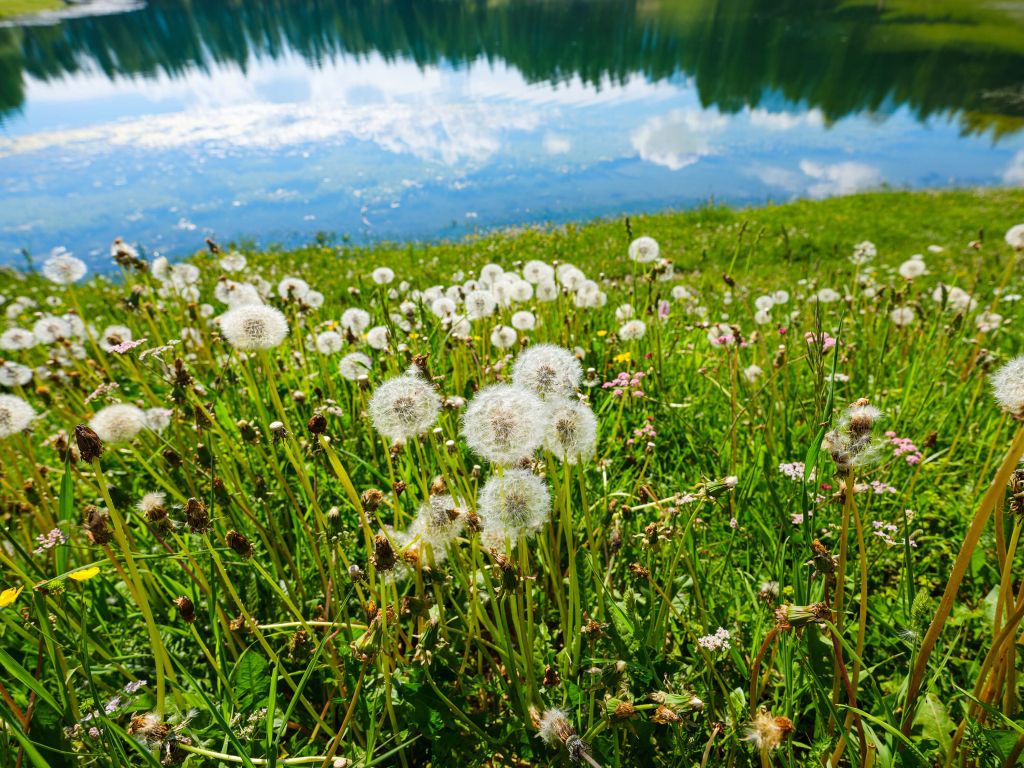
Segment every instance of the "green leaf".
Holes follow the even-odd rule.
[[[922,738],[932,739],[939,744],[944,755],[948,753],[952,740],[952,734],[956,727],[945,706],[935,693],[930,692],[925,695],[916,718],[917,722],[922,728]]]
[[[69,449],[65,458],[65,466],[59,493],[58,508],[58,519],[60,523],[73,524],[75,515],[74,502],[74,490],[71,467],[71,453]],[[58,572],[62,572],[67,568],[68,549],[65,545],[57,548],[56,564]]]

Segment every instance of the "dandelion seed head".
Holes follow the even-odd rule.
[[[441,405],[441,399],[430,384],[419,376],[406,374],[389,379],[377,388],[370,400],[369,409],[372,422],[377,431],[392,441],[403,441],[416,436],[424,432],[435,424]]]
[[[534,329],[536,325],[536,316],[531,312],[523,310],[513,314],[510,321],[512,326],[519,331],[529,331]]]
[[[22,432],[28,428],[35,416],[35,410],[24,400],[14,395],[0,394],[0,439]]]
[[[300,278],[294,277],[284,277],[278,284],[277,290],[280,297],[285,300],[302,299],[309,293],[310,287],[306,281]]]
[[[146,515],[165,509],[165,505],[166,495],[162,492],[151,492],[143,495],[138,503],[137,507],[140,512]]]
[[[532,537],[548,520],[551,502],[550,492],[545,481],[528,470],[518,469],[505,469],[502,473],[492,475],[481,489],[478,500],[478,513],[485,531],[490,535],[502,540],[506,537],[515,541],[521,535]]]
[[[379,285],[384,285],[392,283],[395,278],[395,274],[393,270],[385,266],[381,266],[374,270],[371,275],[373,282]]]
[[[533,391],[543,396],[569,396],[576,392],[582,377],[582,365],[573,353],[562,347],[551,344],[537,344],[529,347],[518,356],[513,367],[512,379],[515,384]]]
[[[901,263],[898,269],[900,276],[908,280],[912,280],[927,273],[926,265],[919,255],[911,258]]]
[[[219,266],[224,270],[228,272],[237,272],[242,270],[246,267],[247,261],[244,255],[236,251],[233,251],[220,259]]]
[[[368,345],[375,350],[382,351],[388,348],[390,340],[390,334],[386,326],[380,325],[369,329],[366,333],[366,340]]]
[[[30,383],[33,377],[33,370],[27,366],[11,361],[0,361],[0,386],[11,387],[20,386],[24,386]]]
[[[51,344],[59,340],[71,338],[72,334],[71,326],[66,319],[52,316],[46,316],[38,320],[33,326],[32,332],[38,342],[42,344]]]
[[[549,401],[545,433],[545,448],[562,461],[571,464],[575,464],[592,454],[596,443],[597,420],[589,406],[577,400],[568,399],[554,402]]]
[[[660,247],[656,240],[648,236],[642,236],[631,241],[628,251],[630,259],[639,263],[648,263],[657,260],[660,252]]]
[[[105,328],[98,340],[99,345],[105,352],[112,352],[114,348],[133,340],[132,331],[127,326],[121,325],[110,325]]]
[[[281,310],[265,305],[249,304],[233,308],[219,318],[221,332],[230,345],[240,350],[257,350],[274,348],[281,344],[288,335],[288,322]]]
[[[45,277],[52,282],[59,285],[65,285],[74,283],[86,276],[87,268],[85,263],[62,248],[58,248],[53,251],[51,256],[43,263],[42,272]]]
[[[499,464],[513,464],[533,453],[542,443],[544,435],[544,404],[533,391],[517,384],[496,384],[480,390],[470,403],[464,415],[462,431],[468,445],[476,454],[491,462]]]
[[[890,310],[890,318],[894,325],[901,327],[905,327],[911,325],[914,321],[916,317],[914,310],[910,307],[904,306],[900,306]]]
[[[642,321],[638,319],[634,319],[628,321],[621,326],[618,333],[620,339],[627,341],[641,339],[645,335],[646,329],[646,324]]]
[[[747,726],[745,740],[752,742],[757,749],[766,752],[777,749],[794,730],[793,722],[785,717],[777,717],[762,709],[754,717],[751,723]]]
[[[1024,223],[1011,226],[1005,234],[1004,239],[1008,245],[1016,250],[1024,250]]]
[[[361,336],[363,332],[370,327],[370,313],[365,310],[358,307],[350,307],[341,313],[341,327],[355,336]]]
[[[538,729],[540,738],[546,743],[552,746],[562,743],[575,732],[568,718],[566,711],[555,707],[545,710],[540,718]]]
[[[344,345],[344,341],[341,335],[334,331],[327,330],[320,333],[316,336],[316,348],[321,354],[328,355],[335,354],[343,349]]]
[[[355,352],[344,356],[339,363],[339,371],[341,376],[347,380],[356,381],[369,373],[372,367],[372,362],[368,356],[363,353]]]
[[[476,320],[491,316],[494,312],[497,306],[497,300],[493,294],[489,291],[483,290],[475,290],[466,295],[464,304],[467,316],[470,320]]]
[[[31,348],[36,345],[38,338],[31,332],[23,328],[15,327],[7,330],[2,334],[0,334],[0,350],[9,351],[17,351]]]
[[[444,559],[447,546],[455,541],[464,529],[466,521],[465,512],[467,506],[455,500],[450,494],[431,495],[421,506],[410,532],[418,536],[433,549],[435,563]]]
[[[1001,407],[1017,417],[1024,417],[1024,356],[1019,356],[1010,360],[991,375],[990,382],[995,400]]]
[[[501,325],[496,325],[492,331],[490,338],[492,345],[499,349],[506,349],[512,347],[515,343],[518,337],[515,329],[509,326]]]
[[[553,280],[556,271],[547,263],[537,260],[530,260],[525,263],[522,268],[523,278],[530,283],[534,285],[538,285],[543,282]]]
[[[139,407],[127,404],[114,404],[106,407],[97,412],[89,423],[90,428],[97,434],[103,443],[114,443],[131,442],[146,426],[146,415]]]

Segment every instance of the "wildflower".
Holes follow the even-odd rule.
[[[375,350],[382,351],[388,348],[390,340],[390,333],[386,326],[379,325],[369,329],[366,333],[366,340],[368,345]]]
[[[537,395],[523,386],[499,384],[487,387],[478,392],[469,405],[463,417],[463,434],[469,447],[481,457],[496,464],[512,464],[533,453],[544,440],[544,405]]]
[[[7,387],[25,386],[31,382],[33,375],[33,370],[26,366],[10,361],[0,361],[0,385]]]
[[[458,538],[465,526],[467,515],[463,514],[465,507],[448,494],[431,495],[422,505],[410,531],[415,536],[420,536],[424,542],[430,545],[434,552],[435,562],[443,558],[446,547]]]
[[[473,320],[481,319],[489,316],[493,314],[497,306],[497,301],[493,294],[488,291],[480,290],[469,292],[465,299],[465,306],[468,319]]]
[[[247,262],[245,256],[235,251],[234,251],[220,259],[219,264],[221,268],[228,272],[237,272],[244,269]]]
[[[763,370],[755,364],[753,364],[743,369],[743,377],[748,381],[752,383],[754,382],[763,375]]]
[[[137,506],[138,510],[152,523],[157,523],[163,521],[168,515],[165,505],[166,495],[162,492],[151,492],[143,495]]]
[[[710,652],[716,652],[731,649],[731,636],[728,630],[720,627],[714,633],[704,636],[698,638],[698,643],[700,647]]]
[[[252,350],[271,349],[282,343],[288,334],[288,323],[283,313],[275,308],[263,305],[251,304],[233,308],[219,318],[220,329],[229,344],[239,350]]]
[[[102,409],[95,414],[89,425],[102,442],[107,443],[130,442],[146,425],[145,413],[137,407],[129,404],[115,404]]]
[[[540,344],[529,347],[518,356],[513,368],[512,379],[515,384],[529,389],[543,396],[552,395],[571,396],[576,390],[582,375],[582,366],[574,355],[562,347],[550,344]]]
[[[832,303],[839,300],[842,296],[836,291],[829,288],[822,288],[815,294],[814,298],[820,303]]]
[[[986,333],[998,329],[1002,323],[1003,319],[1002,315],[994,312],[985,311],[975,317],[975,323],[979,331]]]
[[[9,351],[16,351],[28,349],[36,345],[38,340],[34,333],[22,328],[15,327],[7,330],[2,334],[0,334],[0,350]]]
[[[536,325],[536,319],[533,313],[528,311],[523,310],[513,314],[510,322],[515,329],[522,331],[526,331],[533,330]]]
[[[578,735],[564,710],[556,708],[549,708],[541,715],[531,708],[531,715],[539,735],[545,743],[551,746],[563,745],[566,749],[571,762],[579,762],[589,757],[590,748]]]
[[[114,348],[132,340],[132,332],[128,327],[121,325],[112,325],[105,328],[98,341],[99,345],[104,351],[111,352]]]
[[[559,293],[558,287],[553,279],[545,279],[537,284],[535,290],[535,296],[538,301],[545,302],[555,301]]]
[[[767,711],[761,708],[747,727],[746,735],[744,740],[752,742],[759,751],[768,752],[778,748],[795,730],[792,721],[785,717],[774,717]]]
[[[864,241],[855,245],[850,260],[854,265],[860,266],[865,264],[872,260],[877,254],[877,248],[871,241]]]
[[[499,539],[509,538],[515,541],[521,534],[531,538],[547,521],[551,503],[550,492],[546,483],[528,470],[516,469],[505,469],[503,473],[492,475],[480,491],[478,502],[478,513],[485,531]]]
[[[912,280],[927,273],[926,265],[920,255],[915,255],[908,260],[901,263],[898,269],[900,276],[908,280]]]
[[[38,320],[33,326],[32,332],[40,344],[51,344],[59,340],[71,338],[72,332],[71,325],[66,319],[58,317],[47,316]]]
[[[660,252],[659,244],[652,238],[647,236],[643,236],[636,239],[631,242],[628,250],[629,258],[638,263],[648,263],[657,260]]]
[[[623,324],[620,328],[618,334],[620,339],[625,341],[642,339],[646,331],[646,325],[642,320],[634,319]]]
[[[526,262],[523,266],[522,271],[524,279],[535,286],[547,281],[552,281],[555,274],[554,269],[549,265],[541,261],[536,260],[532,260]]]
[[[53,250],[52,254],[44,263],[42,269],[43,275],[52,282],[59,285],[65,285],[77,282],[86,274],[87,270],[86,264],[62,247]]]
[[[24,588],[22,585],[18,587],[11,587],[3,590],[0,594],[0,608],[5,608],[13,604],[20,595]]]
[[[170,730],[167,724],[155,713],[140,714],[132,717],[127,728],[128,734],[134,737],[140,742],[149,747],[158,747],[162,746]]]
[[[339,363],[339,372],[343,378],[351,381],[355,381],[367,375],[371,369],[372,363],[369,357],[363,353],[355,352],[344,356]]]
[[[66,543],[67,537],[59,528],[55,528],[45,534],[39,534],[36,538],[39,546],[33,550],[33,554],[40,554],[55,547]]]
[[[166,429],[170,424],[174,411],[171,409],[155,407],[148,409],[144,412],[144,416],[145,426],[152,431],[159,433]]]
[[[577,400],[566,400],[549,403],[544,444],[546,449],[564,462],[574,464],[592,453],[596,442],[597,419],[588,405]]]
[[[912,308],[905,306],[899,306],[890,311],[890,319],[896,326],[903,327],[907,326],[913,323],[915,319],[915,314]]]
[[[1024,250],[1024,224],[1018,224],[1009,228],[1005,234],[1005,241],[1010,247],[1016,250]]]
[[[877,446],[872,437],[872,428],[881,417],[881,411],[870,404],[867,399],[862,398],[846,409],[836,428],[827,433],[822,446],[830,452],[838,470],[842,473],[849,472],[851,468],[868,464],[876,460],[878,452]]]
[[[299,278],[291,277],[286,277],[278,283],[278,294],[283,299],[302,299],[309,293],[310,288],[307,282]]]
[[[372,272],[371,277],[374,283],[381,285],[391,284],[395,278],[395,274],[393,270],[387,267],[382,266],[377,268]]]
[[[406,374],[389,379],[377,388],[370,400],[369,411],[375,429],[391,441],[401,441],[415,436],[425,431],[435,423],[440,409],[441,399],[430,384],[420,377],[410,374]]]
[[[941,283],[932,293],[932,299],[941,304],[945,300],[945,305],[957,312],[970,311],[976,307],[977,302],[969,293],[958,287],[951,287]]]
[[[1011,413],[1015,418],[1024,419],[1024,356],[1018,356],[1005,364],[990,377],[990,381],[995,399],[1000,406]]]
[[[370,314],[364,310],[359,308],[350,308],[344,311],[340,320],[341,326],[355,336],[359,336],[369,327],[371,320]]]
[[[193,533],[205,533],[210,527],[210,521],[206,506],[200,499],[192,497],[187,500],[184,509],[186,524]]]
[[[512,347],[515,343],[517,339],[517,334],[515,330],[509,326],[497,325],[492,331],[490,338],[492,344],[499,349],[506,349]]]
[[[335,354],[343,348],[344,341],[340,334],[334,331],[324,331],[317,335],[315,342],[318,352],[325,355]]]
[[[820,337],[813,332],[809,331],[804,334],[805,341],[810,345],[820,346],[822,352],[828,351],[836,345],[837,341],[826,332],[821,332]]]

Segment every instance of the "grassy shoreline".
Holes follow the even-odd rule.
[[[26,16],[45,11],[59,10],[68,6],[60,0],[4,0],[0,5],[0,19],[11,19],[20,16]]]
[[[1024,592],[1020,588],[1023,474],[1013,472],[1024,449],[1024,362],[1006,364],[1024,349],[1024,241],[1015,249],[1003,235],[1024,217],[1024,190],[883,193],[749,210],[703,210],[488,235],[467,242],[210,253],[173,265],[120,249],[121,278],[83,276],[84,264],[60,254],[23,279],[0,279],[0,648],[8,678],[0,682],[0,765],[191,766],[231,763],[361,766],[649,765],[918,766],[968,760],[980,765],[1012,764],[1022,752],[1018,637],[1024,624]]]

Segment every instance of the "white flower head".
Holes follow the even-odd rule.
[[[536,317],[531,311],[522,310],[513,314],[510,322],[515,329],[522,331],[529,331],[534,329],[536,324]]]
[[[132,332],[127,326],[119,325],[110,325],[105,328],[98,340],[99,345],[105,352],[110,352],[117,346],[126,342],[132,341]]]
[[[309,291],[310,287],[306,281],[296,277],[286,277],[278,283],[278,293],[281,298],[286,300],[303,299]]]
[[[365,310],[358,308],[350,308],[344,311],[340,320],[341,326],[355,336],[359,336],[369,327],[371,320],[370,314]]]
[[[384,266],[382,266],[377,268],[372,272],[371,277],[374,283],[381,285],[391,284],[395,278],[395,274],[393,270]]]
[[[237,272],[242,270],[246,267],[247,261],[244,255],[236,251],[233,251],[220,259],[219,264],[222,269],[228,272]]]
[[[898,269],[900,276],[908,280],[912,280],[927,273],[926,265],[919,254],[901,263]]]
[[[287,319],[279,309],[265,305],[249,304],[233,308],[219,318],[219,322],[222,334],[231,346],[241,350],[252,350],[271,349],[281,344],[287,336],[289,328]]]
[[[596,442],[597,420],[589,406],[575,399],[567,399],[548,403],[547,421],[545,431],[545,448],[562,461],[571,464],[584,460],[593,453]]]
[[[481,319],[492,315],[497,307],[497,300],[491,292],[486,290],[476,290],[467,294],[465,301],[465,306],[467,317],[471,320]]]
[[[522,386],[503,384],[495,384],[480,390],[470,403],[463,417],[463,434],[469,447],[478,455],[491,462],[499,464],[513,464],[530,455],[541,445],[544,437],[544,404],[534,392]]]
[[[511,347],[516,343],[517,337],[517,333],[515,329],[509,326],[499,324],[493,328],[490,338],[491,342],[497,349],[507,349]]]
[[[890,315],[891,320],[897,327],[903,327],[911,325],[914,321],[916,317],[914,310],[910,307],[906,306],[899,306],[891,310]]]
[[[553,280],[555,272],[550,265],[538,260],[532,260],[527,262],[523,265],[522,272],[525,280],[534,285],[538,285],[543,282]]]
[[[145,426],[152,431],[159,433],[166,429],[170,425],[174,410],[166,408],[155,407],[145,410]]]
[[[625,341],[642,339],[645,334],[646,330],[646,324],[642,321],[638,319],[634,319],[628,321],[621,326],[618,333],[620,339]]]
[[[131,442],[146,426],[146,415],[140,408],[127,404],[114,404],[106,407],[97,412],[88,424],[104,443],[114,443]]]
[[[629,247],[629,257],[634,261],[640,263],[649,263],[657,260],[660,252],[659,244],[653,238],[646,236],[642,236],[632,241]]]
[[[328,330],[320,333],[316,336],[315,344],[317,349],[321,354],[328,355],[335,354],[343,349],[344,344],[344,340],[337,332]]]
[[[1024,356],[1019,356],[1009,361],[991,375],[990,381],[994,397],[1000,406],[1015,416],[1024,416]]]
[[[84,277],[87,271],[87,267],[85,263],[61,247],[53,251],[51,255],[44,263],[42,269],[43,275],[52,282],[59,285],[65,285],[74,283]]]
[[[537,344],[529,347],[518,356],[513,368],[512,379],[515,384],[529,389],[543,396],[553,395],[568,396],[575,392],[582,376],[582,366],[573,353],[562,347],[551,344]]]
[[[23,399],[13,395],[0,394],[0,439],[25,431],[30,425],[36,414],[33,408]]]
[[[418,536],[433,549],[435,563],[444,559],[447,546],[455,541],[464,529],[466,521],[466,506],[448,494],[431,495],[422,505],[409,532]]]
[[[0,334],[0,350],[9,351],[16,351],[30,348],[36,345],[38,340],[34,333],[23,328],[15,327],[7,330],[2,334]]]
[[[502,473],[492,475],[480,491],[478,502],[478,513],[484,529],[493,537],[508,538],[514,541],[521,535],[532,537],[548,521],[551,503],[550,491],[544,480],[525,469],[505,469]]]
[[[11,361],[0,361],[0,386],[11,387],[27,385],[33,379],[33,369],[27,366]]]
[[[59,340],[70,338],[72,334],[71,326],[65,318],[50,316],[46,316],[39,319],[33,326],[32,332],[40,344],[51,344]]]
[[[1005,234],[1005,240],[1010,247],[1016,250],[1024,250],[1024,223],[1011,226]]]
[[[441,407],[441,399],[430,384],[420,376],[405,374],[389,379],[378,387],[370,399],[369,410],[372,422],[377,431],[392,441],[403,441],[421,434],[434,425]]]
[[[389,346],[390,334],[387,327],[382,325],[378,325],[369,329],[366,333],[366,340],[369,346],[374,349],[380,351],[386,350]]]
[[[339,363],[339,371],[342,377],[351,381],[356,381],[361,377],[368,374],[372,366],[372,362],[368,356],[359,352],[353,352],[343,357]]]

